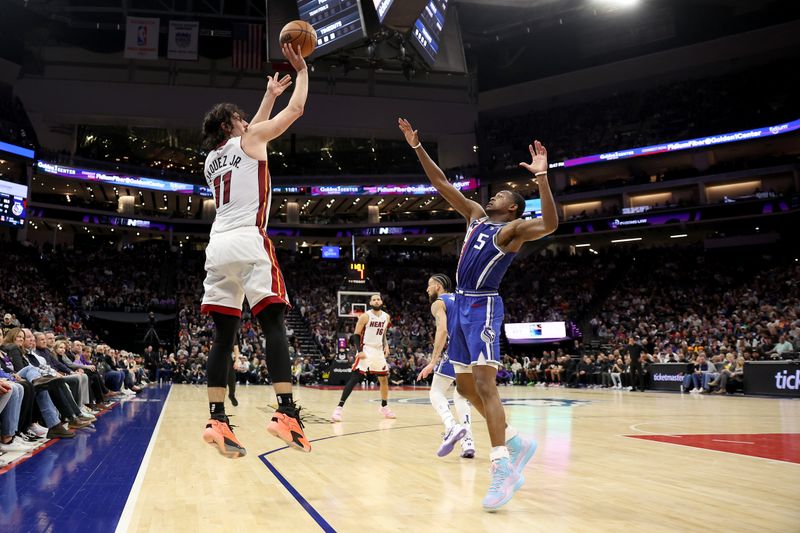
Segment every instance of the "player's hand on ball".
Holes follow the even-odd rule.
[[[420,381],[426,379],[430,374],[433,371],[434,367],[433,363],[429,363],[429,364],[422,368],[420,372],[417,377],[417,381]]]
[[[547,156],[547,150],[537,139],[533,144],[529,145],[529,149],[532,159],[530,164],[523,162],[519,163],[520,167],[524,168],[533,174],[539,172],[548,171]]]
[[[282,78],[279,79],[279,73],[276,72],[273,78],[268,76],[267,91],[272,95],[276,97],[281,95],[292,83],[291,76],[287,74]]]
[[[292,66],[298,73],[304,70],[306,70],[307,66],[303,57],[300,52],[300,46],[298,45],[294,48],[287,44],[283,44],[281,48],[283,54]]]
[[[416,147],[419,143],[418,131],[414,130],[410,122],[402,118],[398,118],[398,125],[400,129],[403,133],[407,142],[408,142],[411,147]]]

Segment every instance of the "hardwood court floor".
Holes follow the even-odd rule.
[[[512,424],[537,438],[539,449],[525,470],[526,484],[498,513],[483,512],[480,503],[488,484],[488,444],[484,421],[477,415],[473,428],[479,452],[474,460],[461,459],[456,452],[441,460],[435,456],[442,428],[438,417],[427,402],[427,390],[391,391],[396,421],[378,418],[378,389],[355,390],[345,408],[345,421],[336,425],[327,421],[341,391],[296,388],[296,396],[307,417],[306,432],[310,439],[319,439],[310,455],[285,449],[263,429],[274,398],[270,387],[239,387],[239,408],[227,408],[249,455],[239,460],[226,460],[199,439],[208,412],[204,387],[174,386],[167,401],[138,494],[132,497],[119,528],[135,532],[278,531],[436,531],[782,531],[800,531],[800,506],[796,497],[800,472],[800,402],[794,400],[515,387],[500,388]],[[627,436],[683,435],[664,439],[680,440],[685,446]],[[786,461],[748,455],[777,450]],[[735,454],[697,446],[702,446],[744,452]],[[686,435],[712,434],[699,440]]]

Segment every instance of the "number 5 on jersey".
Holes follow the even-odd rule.
[[[486,244],[486,240],[489,238],[488,235],[482,233],[477,236],[477,239],[475,239],[479,242],[472,247],[477,250],[481,250],[485,245]]]
[[[222,177],[218,176],[214,179],[215,203],[218,210],[222,204],[223,205],[230,202],[231,188],[231,181],[232,171],[227,171]]]

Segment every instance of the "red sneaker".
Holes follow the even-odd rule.
[[[246,450],[241,444],[235,436],[227,420],[210,419],[207,424],[202,436],[204,441],[212,445],[217,445],[219,453],[226,457],[234,459],[242,457],[246,455]]]
[[[284,441],[293,449],[307,453],[311,451],[311,446],[303,431],[303,425],[299,417],[299,409],[297,409],[293,417],[280,411],[276,411],[267,427],[268,432]]]

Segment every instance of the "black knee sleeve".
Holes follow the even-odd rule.
[[[235,340],[236,334],[239,328],[240,320],[238,317],[231,316],[218,313],[211,313],[215,326],[215,334],[213,343],[208,355],[207,368],[208,387],[218,387],[225,388],[227,384],[228,369]]]
[[[266,364],[273,383],[291,382],[291,365],[289,357],[288,346],[284,321],[285,305],[279,304],[269,305],[256,315],[258,321],[266,340]]]

